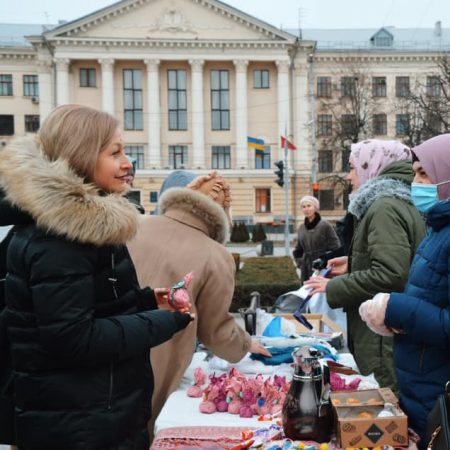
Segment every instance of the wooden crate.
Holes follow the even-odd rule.
[[[327,316],[322,314],[304,314],[305,318],[309,321],[314,328],[310,330],[303,325],[294,318],[292,314],[274,314],[275,316],[279,316],[294,322],[297,328],[298,332],[305,333],[305,332],[318,333],[340,333],[344,334],[344,331],[334,322]]]

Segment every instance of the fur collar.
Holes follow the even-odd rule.
[[[170,188],[161,195],[159,202],[159,210],[162,215],[172,209],[177,209],[187,212],[200,219],[206,225],[210,237],[217,242],[224,244],[228,238],[229,230],[228,220],[224,210],[220,206],[203,194],[187,188]]]
[[[381,198],[398,198],[412,204],[412,200],[410,187],[402,181],[393,178],[377,177],[367,182],[355,193],[350,195],[350,202],[348,211],[355,216],[359,220],[363,217],[374,202]]]
[[[314,229],[319,222],[320,222],[321,218],[320,214],[317,212],[315,212],[315,214],[314,218],[310,223],[306,217],[305,216],[304,223],[304,224],[307,230],[309,230]]]
[[[124,244],[136,234],[138,222],[138,215],[135,207],[119,194],[101,195],[97,187],[87,183],[70,169],[65,161],[51,162],[41,153],[37,138],[27,137],[12,141],[5,149],[0,151],[0,187],[4,189],[7,199],[14,205],[30,214],[38,226],[56,234],[64,236],[70,240],[99,246]]]

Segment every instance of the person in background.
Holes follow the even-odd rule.
[[[450,134],[444,134],[428,140],[413,149],[414,154],[413,165],[415,176],[412,188],[412,198],[417,208],[425,215],[428,228],[427,236],[420,245],[412,263],[407,284],[403,293],[380,294],[362,304],[359,310],[362,318],[372,330],[382,335],[394,335],[394,358],[399,388],[401,405],[408,416],[410,425],[421,437],[419,448],[425,450],[429,439],[426,435],[426,419],[438,396],[444,392],[445,385],[450,379],[450,180]]]
[[[194,173],[182,170],[171,172],[162,185],[158,205],[158,215],[142,217],[138,233],[128,246],[141,286],[152,284],[173,285],[182,279],[186,273],[193,272],[193,278],[188,290],[197,320],[188,328],[164,344],[152,349],[151,358],[155,381],[155,392],[153,398],[153,414],[148,431],[153,432],[154,421],[161,410],[167,398],[177,387],[190,362],[198,340],[217,356],[231,362],[238,362],[249,352],[260,353],[270,357],[270,353],[240,327],[229,312],[234,290],[235,262],[224,246],[229,234],[231,197],[229,183],[214,171],[208,175],[196,177]]]
[[[134,187],[134,180],[136,172],[136,163],[137,165],[136,159],[127,155],[128,158],[131,164],[131,166],[127,173],[127,183],[131,189]],[[130,191],[125,194],[125,196],[136,208],[140,214],[145,214],[145,210],[143,206],[139,202],[134,195],[132,191]]]
[[[0,185],[7,201],[19,209],[18,214],[10,214],[9,223],[16,226],[8,247],[3,324],[7,332],[12,364],[12,378],[8,387],[14,400],[14,416],[17,447],[21,450],[48,449],[82,450],[89,449],[148,449],[149,441],[146,425],[149,419],[153,383],[148,357],[149,349],[167,340],[190,323],[193,316],[178,311],[154,310],[158,303],[166,307],[168,289],[139,288],[133,266],[125,245],[135,234],[138,224],[138,215],[134,207],[121,195],[127,188],[126,177],[131,165],[124,152],[124,144],[117,120],[109,114],[79,105],[64,105],[53,110],[43,123],[37,137],[28,137],[14,140],[0,152]],[[22,223],[22,213],[28,214],[28,222]]]
[[[354,356],[360,372],[364,375],[374,374],[381,387],[388,387],[396,391],[396,380],[393,360],[392,337],[379,336],[368,328],[359,316],[358,309],[363,302],[381,291],[387,292],[403,289],[407,279],[409,268],[417,247],[425,233],[424,221],[412,202],[410,185],[413,179],[413,174],[410,149],[399,142],[371,139],[352,145],[350,157],[351,170],[348,177],[353,189],[350,199],[349,211],[355,218],[355,229],[349,257],[332,258],[327,263],[332,268],[331,279],[316,276],[305,283],[313,289],[313,293],[326,291],[328,304],[333,308],[343,307],[347,314],[348,347]]]
[[[313,273],[312,264],[316,258],[323,257],[325,253],[336,251],[341,245],[338,237],[332,225],[322,218],[319,213],[320,206],[317,198],[307,195],[300,200],[300,205],[305,216],[304,223],[300,225],[297,233],[298,237],[296,246],[293,252],[293,256],[297,266],[301,271],[301,280],[303,282],[309,279]]]

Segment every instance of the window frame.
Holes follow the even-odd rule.
[[[135,159],[136,163],[136,170],[144,169],[145,167],[145,149],[143,145],[137,144],[126,144],[124,147],[124,151],[126,155],[131,157]]]
[[[320,98],[331,98],[332,96],[332,80],[330,76],[318,76],[317,79],[317,97]]]
[[[144,124],[143,115],[143,100],[142,77],[142,69],[123,69],[122,75],[123,77],[123,96],[124,126],[124,130],[128,130],[143,131],[144,129],[143,122]],[[127,82],[126,77],[127,73],[131,73],[131,87],[126,87]],[[132,101],[132,108],[127,107],[127,96],[131,95]],[[135,78],[138,73],[139,76],[140,87],[136,87],[134,83],[139,84]],[[140,108],[135,105],[140,102]],[[132,118],[130,127],[129,124],[130,117]]]
[[[211,119],[211,131],[226,131],[230,130],[230,88],[229,69],[212,69],[210,72],[210,83]],[[213,84],[213,74],[217,73],[219,83],[218,88],[214,88]],[[226,87],[222,85],[223,80],[221,76],[226,74]],[[228,103],[228,108],[222,107],[223,102]],[[218,126],[215,125],[216,121],[215,117],[218,118],[219,122]],[[215,106],[215,97],[218,101],[218,107]]]
[[[253,72],[253,88],[256,89],[270,89],[270,71],[267,69],[255,69]],[[264,79],[264,75],[266,75],[266,79]]]
[[[373,131],[374,135],[381,136],[387,135],[387,114],[385,113],[376,113],[378,114],[373,114],[372,121],[373,119]]]
[[[267,144],[262,152],[255,149],[255,169],[261,170],[270,169],[271,169],[271,147]]]
[[[188,162],[188,158],[187,145],[169,145],[168,152],[169,150],[169,166],[173,169],[181,169],[186,168]],[[180,162],[177,161],[179,156],[181,158]]]
[[[321,211],[324,210],[330,211],[335,210],[335,190],[333,189],[319,189],[318,194],[318,198],[320,203]]]
[[[333,152],[334,151],[326,149],[328,150],[319,150],[318,153],[318,172],[321,173],[332,173],[333,171]]]
[[[354,76],[342,76],[340,82],[341,80],[341,96],[344,97],[354,97],[356,94],[356,85],[358,78]]]
[[[272,212],[272,206],[271,189],[264,187],[255,187],[255,197],[254,195],[255,203],[255,214],[267,214]],[[263,205],[266,205],[266,208],[263,208]]]
[[[396,114],[396,136],[406,136],[410,127],[411,115],[408,113],[402,113],[400,114]],[[406,117],[406,121],[404,120]]]
[[[320,136],[331,136],[333,131],[332,122],[332,115],[330,114],[319,114],[317,118],[317,135]]]
[[[387,80],[385,76],[373,76],[372,79],[372,96],[378,98],[382,98],[387,96]]]
[[[426,87],[426,93],[428,97],[432,97],[437,98],[441,96],[442,92],[441,81],[439,76],[435,75],[430,75],[432,76],[427,76]]]
[[[84,88],[96,88],[97,86],[97,81],[96,68],[79,68],[79,87]],[[83,79],[82,73],[86,73],[85,80],[85,84],[82,83]]]
[[[400,98],[404,98],[409,96],[411,91],[410,90],[410,77],[408,76],[396,76],[396,97]]]
[[[40,116],[38,115],[31,115],[25,114],[24,117],[24,124],[25,132],[30,133],[35,133],[39,130],[40,124]]]
[[[211,148],[211,168],[218,170],[231,169],[231,146],[222,146],[212,145]]]
[[[168,127],[169,131],[187,131],[188,127],[187,104],[187,71],[184,69],[167,69],[168,111]],[[175,74],[175,87],[171,87],[171,74]],[[172,108],[171,103],[171,98],[174,97],[175,99],[176,106]],[[183,83],[180,78],[182,73],[184,76],[184,88],[180,87]],[[180,107],[180,103],[184,103],[184,108]],[[175,118],[175,124],[172,123],[172,118]]]
[[[0,126],[3,125],[4,125],[3,120],[5,120],[5,118],[9,118],[11,121],[9,125],[11,126],[10,131],[9,133],[9,131],[5,133],[0,129],[0,136],[13,136],[15,133],[15,118],[13,114],[0,114]]]
[[[30,74],[24,74],[22,78],[23,84],[23,96],[26,97],[34,97],[39,98],[39,86],[38,75]],[[32,80],[29,79],[31,78]]]
[[[0,74],[0,97],[11,97],[14,95],[13,88],[13,75],[11,74]]]

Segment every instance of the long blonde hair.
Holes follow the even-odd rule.
[[[88,107],[80,105],[64,105],[54,109],[43,123],[38,133],[44,154],[52,161],[59,159],[65,159],[71,168],[80,176],[92,182],[97,159],[100,152],[108,145],[119,126],[118,120],[110,114]]]

